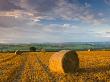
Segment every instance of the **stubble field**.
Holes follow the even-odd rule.
[[[44,53],[40,52],[25,52],[21,55],[16,55],[13,53],[0,53],[0,82],[110,82],[110,51],[77,51],[78,56],[79,58],[80,64],[80,68],[77,72],[73,74],[67,73],[68,74],[63,74],[55,73],[50,71],[48,66],[49,64],[49,60],[52,54],[56,53],[54,52],[48,52]]]

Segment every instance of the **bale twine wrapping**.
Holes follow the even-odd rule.
[[[20,55],[24,52],[17,50],[16,50],[15,53],[16,55]]]
[[[75,51],[67,50],[63,50],[61,51],[60,51],[54,54],[50,57],[49,63],[49,67],[52,72],[65,73],[72,73],[76,72],[79,68],[79,59],[77,53]]]

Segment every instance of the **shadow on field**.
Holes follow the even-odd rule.
[[[101,72],[105,72],[110,70],[110,65],[106,66],[102,66],[93,68],[81,68],[77,71],[80,73],[96,73]]]

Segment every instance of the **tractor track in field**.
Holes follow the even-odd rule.
[[[35,80],[35,70],[31,64],[29,66],[31,74],[30,75],[30,79],[31,77],[30,81],[25,81],[28,82],[34,82]]]
[[[37,62],[39,62],[39,63],[42,67],[44,71],[48,76],[50,81],[53,82],[57,82],[54,75],[52,74],[46,65],[42,63],[42,62],[38,57],[37,55]]]
[[[22,72],[23,72],[25,67],[25,63],[27,60],[27,58],[25,56],[24,59],[22,61],[23,63],[13,71],[12,75],[10,77],[9,76],[5,82],[20,82],[20,80],[22,77],[21,78]]]
[[[35,82],[35,68],[34,70],[31,60],[30,62],[31,58],[31,55],[27,54],[27,59],[29,60],[27,60],[24,68],[25,68],[24,72],[22,74],[27,78],[24,79],[20,79],[23,80],[19,82]],[[27,68],[27,66],[28,66],[28,67]]]
[[[37,77],[35,73],[36,73],[36,69],[32,66],[34,65],[32,65],[29,63],[28,62],[30,70],[29,69],[30,74],[29,72],[29,78],[27,78],[26,82],[37,82],[36,80],[36,76]]]
[[[35,55],[27,54],[26,53],[27,57],[27,61],[25,63],[24,69],[21,75],[22,78],[17,82],[39,82],[37,81],[36,81],[36,77],[38,77],[36,74],[36,70],[35,65],[36,61],[35,63],[36,59],[36,58],[33,57],[37,57]],[[16,81],[15,80],[15,82],[16,82]],[[41,81],[40,80],[40,82],[41,82]]]

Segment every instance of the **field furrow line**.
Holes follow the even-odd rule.
[[[25,63],[24,71],[22,73],[21,77],[20,82],[35,82],[35,78],[33,78],[37,75],[35,75],[34,66],[33,68],[34,65],[32,64],[36,63],[33,61],[35,60],[33,56],[29,54],[27,54],[27,61]]]
[[[24,57],[25,59],[24,59],[22,64],[21,65],[18,70],[17,69],[14,75],[14,78],[12,82],[21,82],[20,79],[22,78],[22,74],[24,70],[26,61],[27,61],[27,59],[28,58]]]
[[[21,59],[22,64],[21,62],[19,66],[19,67],[16,68],[10,76],[11,77],[7,77],[9,78],[5,81],[7,82],[20,82],[20,79],[23,77],[21,77],[23,70],[24,72],[25,63],[27,59],[24,53],[21,57],[20,55]]]
[[[53,75],[45,64],[43,64],[41,60],[37,57],[37,60],[42,67],[42,68],[46,74],[47,74],[50,81],[53,82],[57,82],[54,75]]]

